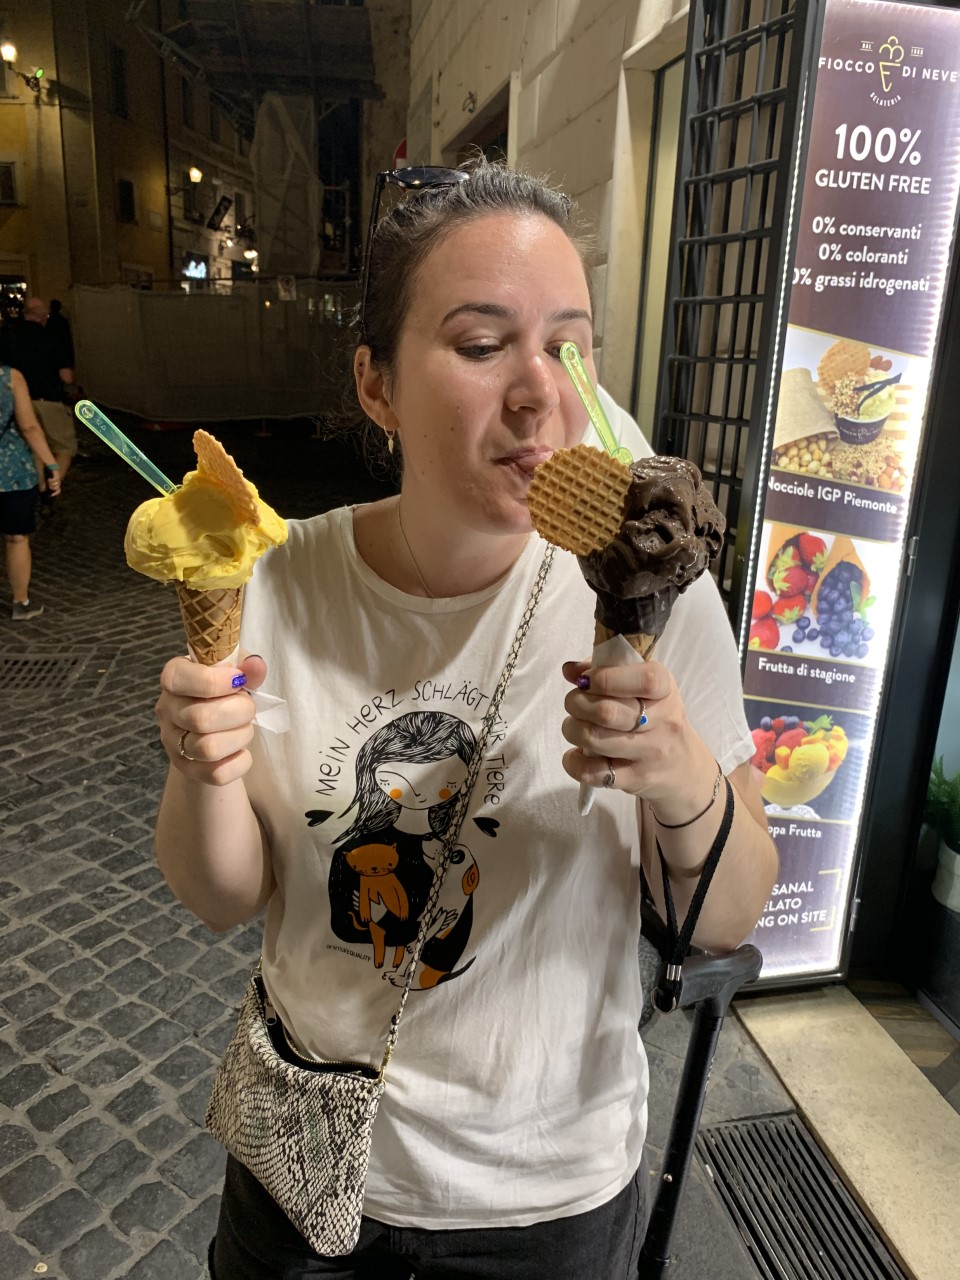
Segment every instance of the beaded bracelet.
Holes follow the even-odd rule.
[[[692,818],[684,822],[676,824],[668,824],[659,819],[651,807],[651,811],[656,822],[664,829],[673,830],[682,829],[692,825],[706,814],[717,800],[723,775],[719,764],[717,764],[718,771],[711,797],[706,806]]]

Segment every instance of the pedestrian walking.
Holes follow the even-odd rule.
[[[49,304],[49,312],[46,324],[47,332],[55,336],[62,348],[67,368],[75,369],[75,353],[71,326],[69,321],[63,313],[63,305],[60,299],[52,298]]]
[[[5,565],[12,596],[11,613],[12,621],[24,621],[42,614],[45,607],[30,595],[32,565],[31,536],[35,530],[38,495],[38,475],[43,472],[48,492],[55,496],[60,493],[60,470],[35,413],[24,377],[19,371],[0,365],[0,532],[4,537]]]
[[[25,301],[22,319],[7,330],[0,345],[0,360],[21,372],[25,378],[36,413],[60,471],[61,480],[65,477],[77,451],[77,438],[73,413],[68,401],[67,389],[73,384],[75,377],[72,351],[55,332],[47,332],[49,309],[44,301],[36,296]]]

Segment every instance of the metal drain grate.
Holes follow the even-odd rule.
[[[79,673],[88,656],[84,654],[11,657],[0,657],[0,697],[10,694],[39,693],[62,688]]]
[[[702,1129],[697,1141],[697,1151],[764,1280],[907,1280],[905,1276],[799,1118],[791,1115],[730,1123]]]

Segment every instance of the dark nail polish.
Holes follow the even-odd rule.
[[[579,677],[576,682],[579,689],[586,691],[590,689],[590,677],[585,674]]]
[[[232,687],[236,689],[241,688],[247,684],[247,676],[241,672],[232,678]]]

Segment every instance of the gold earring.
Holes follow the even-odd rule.
[[[385,433],[387,437],[387,448],[389,453],[393,456],[394,450],[394,443],[395,431],[384,428]]]

